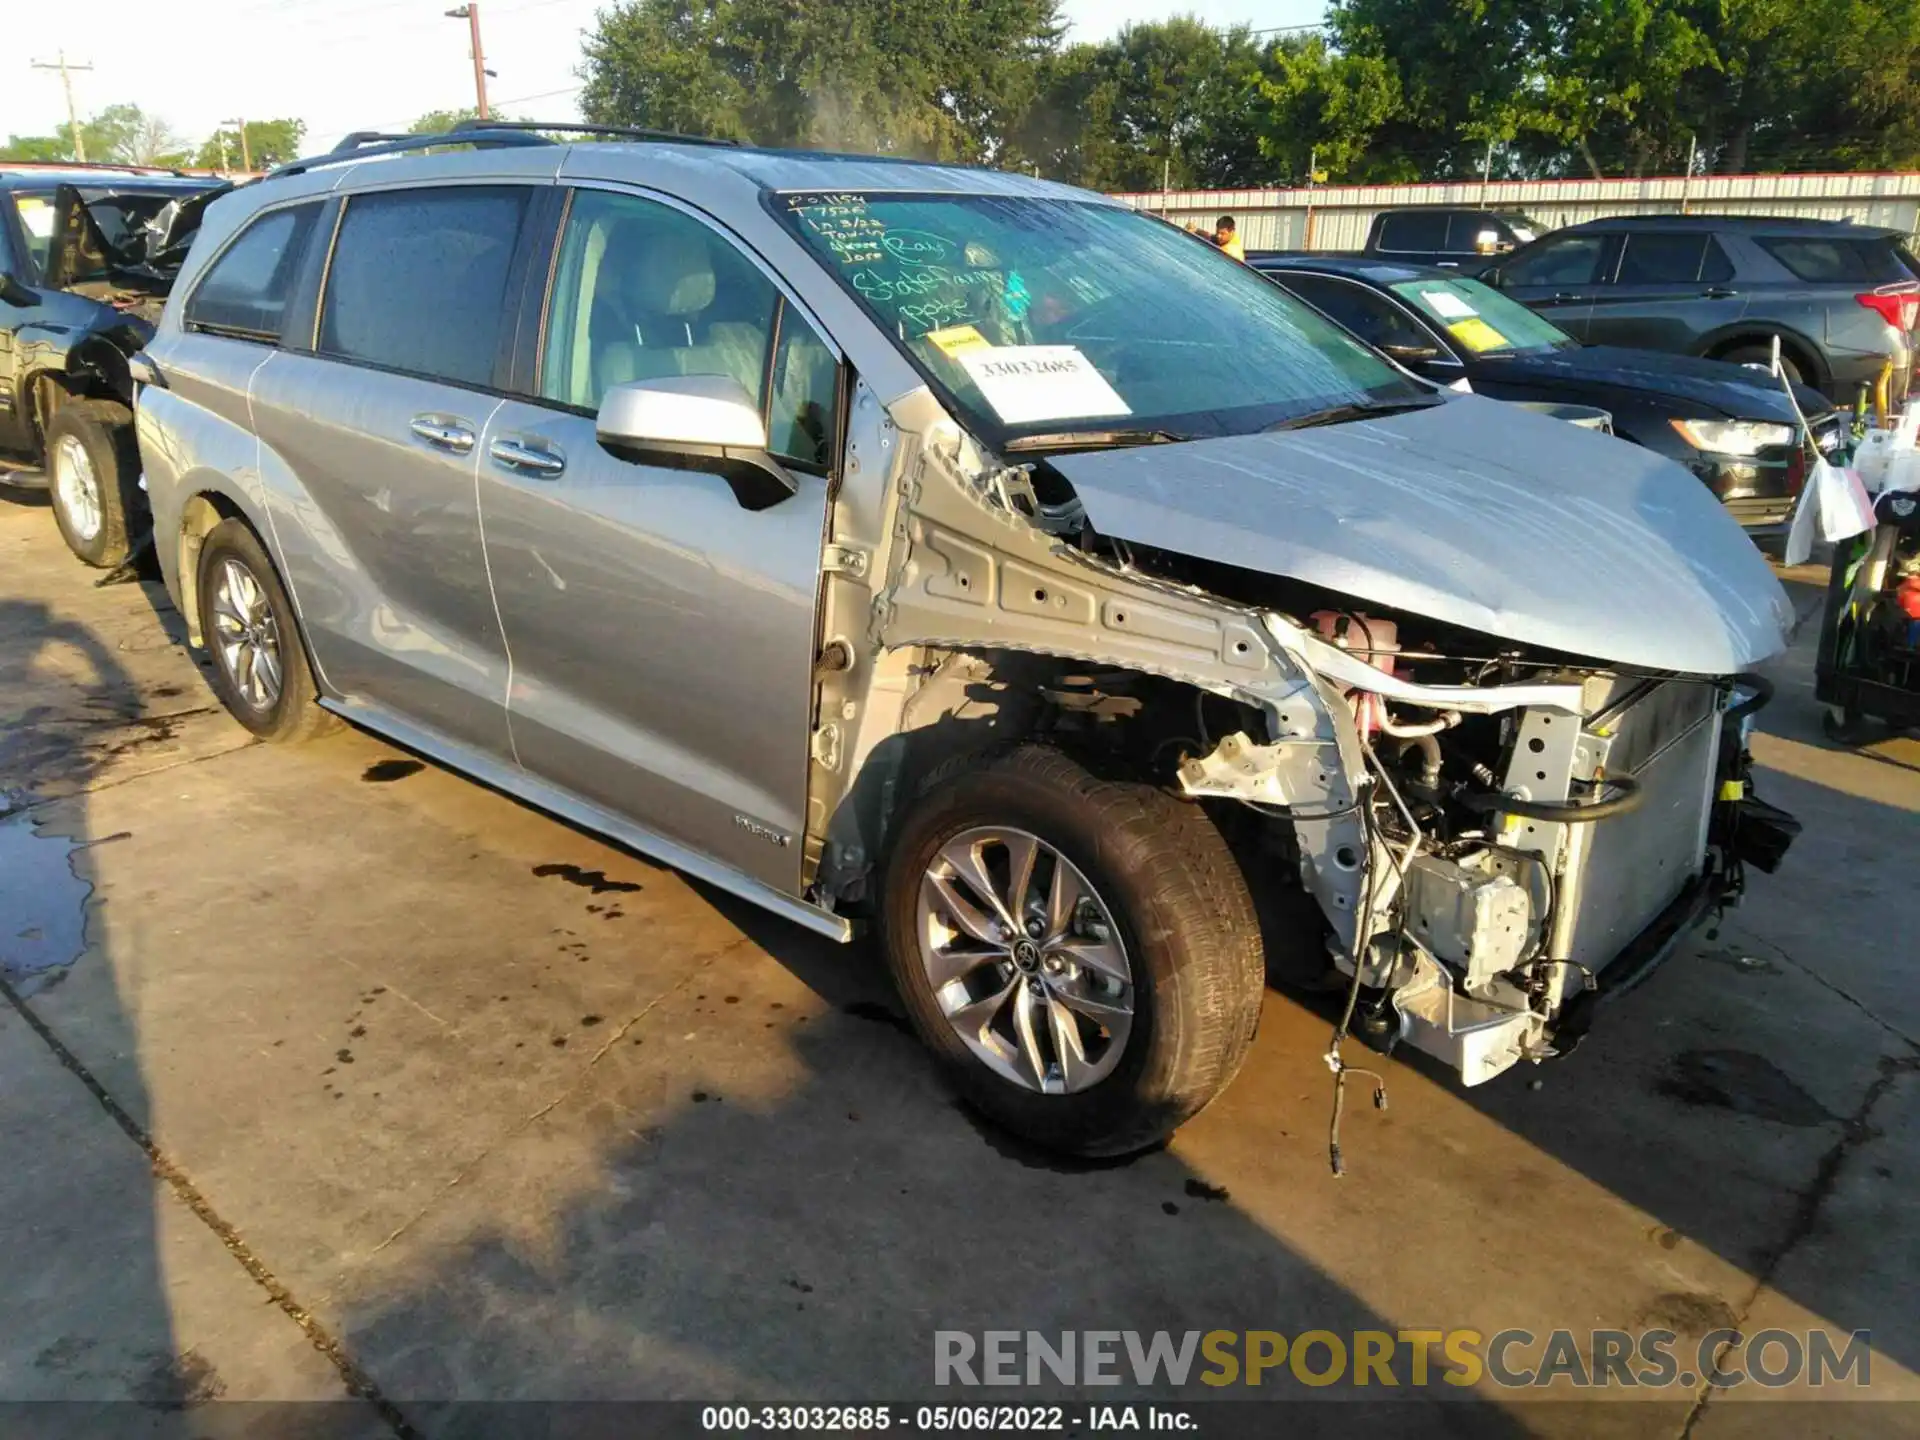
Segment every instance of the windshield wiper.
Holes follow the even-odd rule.
[[[1265,427],[1263,433],[1303,429],[1361,419],[1374,418],[1441,405],[1449,402],[1438,396],[1426,396],[1416,399],[1397,401],[1364,401],[1340,405],[1279,421]]]
[[[1007,454],[1040,451],[1063,451],[1184,442],[1193,437],[1161,429],[1113,429],[1062,432],[1021,436],[1008,440],[1002,448]]]

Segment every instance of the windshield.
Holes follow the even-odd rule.
[[[1428,394],[1325,319],[1217,249],[1158,219],[1100,203],[997,195],[803,194],[772,196],[775,212],[898,343],[935,388],[988,441],[1001,445],[1015,436],[1115,430],[1177,438],[1239,434],[1336,407],[1423,399]]]
[[[1536,353],[1575,346],[1579,343],[1531,309],[1477,281],[1464,278],[1437,278],[1397,283],[1390,287],[1469,351],[1486,355]]]
[[[34,275],[43,274],[55,227],[55,212],[51,192],[15,192],[13,201],[25,231],[27,247]]]

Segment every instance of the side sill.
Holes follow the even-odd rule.
[[[485,756],[371,702],[321,697],[322,707],[359,726],[416,752],[534,808],[549,813],[841,943],[853,940],[854,928],[846,918],[780,892],[762,882],[659,835],[518,768]]]

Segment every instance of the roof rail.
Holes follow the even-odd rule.
[[[470,129],[458,127],[449,132],[396,134],[372,131],[353,132],[344,137],[333,149],[320,155],[300,158],[274,168],[260,178],[270,179],[301,174],[318,167],[355,160],[458,145],[469,145],[479,148],[514,148],[553,144],[545,137],[517,127],[481,125]]]
[[[454,124],[453,131],[486,130],[513,132],[549,132],[596,135],[648,141],[732,147],[741,144],[737,140],[647,128],[614,126],[573,122],[504,121],[465,119]]]
[[[159,174],[182,178],[199,178],[178,167],[103,162],[59,161],[22,161],[0,160],[0,171],[13,170],[67,170],[106,171],[144,175]]]

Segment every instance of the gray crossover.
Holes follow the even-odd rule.
[[[1736,524],[1684,469],[1602,434],[1414,380],[1275,287],[1175,228],[1079,190],[988,171],[690,143],[564,143],[494,127],[456,153],[393,141],[301,163],[214,203],[138,374],[138,430],[165,577],[232,713],[266,739],[305,738],[344,718],[835,938],[875,931],[914,1025],[966,1095],[1017,1131],[1070,1152],[1118,1153],[1160,1140],[1227,1084],[1248,1049],[1268,978],[1336,991],[1342,1035],[1436,1053],[1472,1084],[1568,1047],[1607,995],[1640,978],[1696,917],[1738,895],[1746,863],[1773,868],[1794,824],[1751,793],[1744,737],[1790,615],[1781,590]]]

